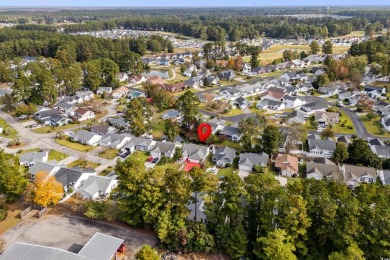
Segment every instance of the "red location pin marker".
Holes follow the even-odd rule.
[[[205,142],[210,135],[211,135],[212,131],[212,129],[210,125],[206,123],[203,123],[198,126],[198,135],[199,139],[201,142]]]

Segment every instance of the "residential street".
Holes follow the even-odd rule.
[[[56,135],[56,131],[51,133],[43,134],[38,134],[31,131],[13,117],[6,113],[0,110],[0,116],[5,120],[17,131],[21,141],[24,145],[20,148],[12,149],[8,148],[6,138],[4,140],[0,145],[7,153],[14,153],[21,149],[25,150],[35,148],[39,148],[51,150],[54,150],[65,153],[72,157],[79,158],[82,156],[87,155],[86,160],[96,163],[100,163],[100,166],[95,171],[100,172],[110,166],[114,166],[116,164],[116,160],[110,160],[96,156],[96,149],[90,151],[86,153],[71,149],[64,146],[60,145],[55,142]],[[110,104],[112,105],[107,106],[108,114],[100,119],[101,121],[105,121],[105,119],[111,115],[115,114],[115,104]],[[72,130],[71,128],[66,131]],[[77,129],[77,127],[72,129]]]

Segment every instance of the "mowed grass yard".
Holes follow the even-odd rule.
[[[360,118],[368,132],[373,135],[380,137],[386,138],[390,138],[390,133],[384,131],[384,134],[381,134],[380,130],[382,127],[382,125],[380,121],[380,117],[379,116],[376,118],[371,120],[371,121],[365,116],[361,116],[358,118]]]
[[[13,138],[18,135],[17,134],[16,130],[12,127],[2,118],[0,118],[0,127],[4,128],[3,129],[3,133],[0,134],[1,137],[12,138]],[[5,128],[10,128],[12,131],[13,132],[9,135],[5,135],[4,133],[4,129],[7,129]]]
[[[109,111],[105,110],[100,113],[97,113],[95,118],[83,121],[79,124],[73,124],[73,123],[62,126],[54,127],[49,126],[45,126],[38,128],[32,130],[32,132],[39,134],[44,134],[52,132],[56,132],[66,130],[73,128],[80,127],[84,126],[91,122],[95,120],[99,120],[100,119],[108,114],[108,112]]]
[[[67,165],[67,166],[71,168],[74,167],[87,168],[91,168],[95,169],[101,165],[98,163],[87,161],[86,161],[85,165],[82,164],[84,164],[83,160],[79,160],[81,159],[74,161],[71,163]]]
[[[20,214],[26,207],[25,207],[18,203],[8,204],[8,213],[7,218],[3,221],[0,222],[0,235],[4,233],[11,228],[17,224],[21,221]]]
[[[340,134],[348,134],[350,135],[355,133],[356,131],[354,128],[353,124],[349,115],[342,110],[338,111],[341,113],[340,120],[339,124],[335,124],[334,129],[335,133]],[[352,129],[348,128],[348,126],[353,128]]]
[[[58,151],[54,150],[50,150],[48,156],[48,161],[56,160],[57,162],[62,160],[68,157],[68,155]],[[34,149],[23,150],[19,153],[17,154],[24,154],[30,152],[37,152],[41,150],[40,148],[32,148]]]
[[[95,147],[90,146],[81,144],[80,143],[72,142],[69,136],[64,139],[56,139],[55,141],[56,143],[69,148],[82,152],[87,152],[94,149]]]

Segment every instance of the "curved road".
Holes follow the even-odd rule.
[[[40,148],[50,150],[54,150],[65,153],[72,157],[79,158],[86,155],[86,160],[101,164],[96,170],[98,173],[110,166],[115,166],[116,160],[110,160],[96,156],[96,149],[88,152],[82,152],[60,145],[55,142],[56,132],[44,134],[38,134],[31,131],[14,118],[8,114],[0,110],[0,117],[2,118],[17,131],[20,137],[20,141],[24,144],[20,149],[24,149]],[[3,142],[1,145],[5,152],[10,153],[16,153],[19,149],[11,149],[6,146],[8,142]],[[106,107],[109,112],[106,116],[101,118],[100,120],[103,120],[115,111],[115,105],[111,105]]]

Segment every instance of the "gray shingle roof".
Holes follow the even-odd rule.
[[[269,155],[265,153],[260,154],[250,153],[241,153],[239,159],[239,164],[248,166],[251,168],[255,165],[266,165],[268,161]]]
[[[320,176],[325,177],[329,177],[340,178],[339,168],[337,165],[333,164],[334,165],[328,164],[319,163],[313,162],[307,162],[306,167],[306,173],[308,174],[312,174],[314,173],[319,175]]]
[[[154,146],[151,151],[152,152],[159,152],[165,154],[165,153],[169,153],[173,152],[176,146],[173,142],[158,142],[160,141],[156,142]]]
[[[182,149],[183,151],[183,157],[184,157],[188,156],[190,159],[197,160],[204,160],[207,154],[208,148],[204,146],[201,146],[193,144],[184,144]]]
[[[86,197],[90,197],[97,193],[97,192],[101,192],[106,191],[111,182],[114,179],[106,176],[97,176],[93,175],[88,177],[84,182],[78,189],[79,194],[80,193]]]
[[[97,134],[93,133],[83,130],[81,130],[76,133],[72,135],[72,138],[77,138],[81,140],[83,140],[87,142],[93,138]]]
[[[336,148],[336,144],[334,141],[326,140],[309,139],[308,141],[309,149],[311,150],[316,149],[323,150],[327,150],[331,151],[335,149]]]
[[[78,255],[61,249],[49,247],[41,246],[17,242],[14,244],[0,256],[0,260],[26,260],[24,259],[33,260],[90,260],[90,259]]]
[[[44,150],[45,151],[37,152],[29,152],[22,154],[20,154],[19,159],[20,162],[42,162],[44,157],[48,155],[48,151]]]
[[[71,186],[76,182],[77,182],[82,175],[83,173],[82,171],[77,169],[73,169],[62,167],[61,167],[55,175],[54,175],[57,181],[61,183],[62,183],[63,186]]]
[[[78,255],[83,256],[89,259],[100,260],[111,260],[114,254],[121,245],[123,244],[124,240],[110,236],[99,233],[96,233],[79,252]]]
[[[34,175],[39,172],[41,171],[49,173],[56,167],[57,167],[57,163],[56,161],[52,161],[50,162],[46,162],[48,163],[42,162],[36,162],[29,170],[29,174]]]
[[[226,163],[232,163],[236,153],[236,150],[229,147],[224,146],[217,149],[216,149],[212,158],[212,160],[216,162],[218,161],[222,161]]]
[[[236,135],[240,136],[241,132],[240,134],[240,129],[238,127],[226,126],[220,131],[220,135],[223,135],[230,136]]]
[[[381,156],[388,157],[390,156],[390,147],[388,146],[375,145],[374,147],[377,155]]]
[[[390,170],[384,170],[383,173],[383,179],[382,181],[384,185],[390,185]]]

